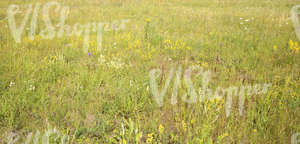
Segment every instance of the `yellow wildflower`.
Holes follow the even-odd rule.
[[[217,138],[221,140],[228,136],[228,133],[225,133],[221,135]]]
[[[295,49],[295,52],[298,53],[300,48],[299,47]]]
[[[153,134],[155,133],[152,133],[148,134],[148,137],[153,137]]]
[[[148,139],[147,137],[146,143],[149,144],[151,143],[153,139],[153,134],[155,133],[152,133],[148,134]]]
[[[146,143],[149,144],[152,142],[152,138],[147,138]]]
[[[185,133],[187,129],[187,125],[183,119],[182,122],[182,126]]]
[[[159,131],[161,135],[162,133],[163,135],[164,129],[163,125],[160,124],[159,127]]]
[[[289,47],[293,52],[298,53],[300,48],[298,44],[298,42],[293,42],[291,39],[289,42]]]
[[[146,18],[145,20],[147,23],[151,22],[151,19],[150,18]]]
[[[124,139],[122,139],[122,144],[127,144],[127,141]]]
[[[45,56],[44,59],[45,63],[48,59],[48,56]]]
[[[217,104],[222,104],[224,103],[224,99],[220,96],[216,97],[216,100]],[[222,105],[220,105],[220,106],[221,106]]]
[[[289,42],[289,48],[292,49],[293,49],[294,45],[293,41],[291,39]]]
[[[253,132],[256,133],[257,133],[257,129],[253,129]]]
[[[208,63],[207,62],[203,62],[202,65],[204,68],[207,67],[208,67]]]
[[[194,124],[196,120],[194,118],[191,120],[191,124]]]
[[[277,51],[277,46],[275,44],[273,47],[274,52],[275,51]]]
[[[140,41],[138,40],[137,39],[134,43],[134,48],[139,48],[140,46]]]
[[[173,42],[170,40],[165,40],[164,43],[168,45],[169,45]]]
[[[52,59],[54,61],[56,61],[57,57],[55,56],[53,56]]]

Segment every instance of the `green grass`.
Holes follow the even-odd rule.
[[[156,143],[289,143],[292,135],[300,130],[300,54],[290,49],[289,41],[298,42],[292,21],[288,20],[291,8],[300,3],[295,0],[172,0],[161,1],[157,0],[104,0],[98,1],[68,0],[59,2],[71,8],[66,24],[73,25],[77,22],[83,24],[91,22],[110,22],[114,20],[130,19],[124,30],[103,32],[102,52],[95,51],[95,33],[91,35],[90,49],[92,56],[82,52],[83,37],[79,38],[75,36],[70,37],[56,38],[50,40],[40,39],[32,42],[28,41],[28,31],[24,31],[21,43],[16,43],[7,27],[7,7],[11,4],[48,3],[44,0],[29,0],[25,1],[9,0],[1,0],[0,5],[0,137],[0,143],[5,143],[10,132],[14,131],[24,138],[18,142],[24,143],[26,136],[31,132],[39,131],[43,132],[51,126],[70,136],[71,143]],[[257,83],[272,83],[272,87],[264,95],[251,95],[246,98],[244,115],[240,116],[238,106],[238,98],[234,96],[232,110],[230,116],[226,117],[225,112],[224,101],[209,101],[187,104],[180,99],[187,90],[183,86],[179,91],[179,102],[175,105],[170,104],[172,88],[168,90],[162,107],[158,107],[149,88],[149,71],[155,68],[163,69],[167,72],[172,68],[180,65],[186,70],[189,66],[201,66],[213,72],[213,76],[210,86],[214,88],[218,86],[225,88],[232,86],[253,85]],[[193,75],[192,81],[195,87],[201,87],[201,80]],[[51,12],[53,21],[57,24],[59,13]],[[39,12],[39,31],[45,27]],[[166,40],[170,40],[174,49],[167,49]],[[105,63],[101,62],[100,57],[104,57]],[[186,46],[178,46],[184,42]],[[276,44],[277,50],[273,48]],[[35,86],[34,90],[29,89]],[[163,79],[161,85],[165,83]]]

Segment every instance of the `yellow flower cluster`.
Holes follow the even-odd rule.
[[[37,45],[40,41],[41,40],[41,36],[40,35],[36,35],[31,38],[32,37],[24,37],[23,41],[26,43],[28,43],[32,45]]]
[[[151,19],[150,18],[146,18],[145,20],[147,23],[151,22]]]
[[[130,50],[135,49],[139,49],[141,45],[141,44],[139,40],[135,40],[133,43],[129,41],[128,44],[128,48],[126,49]]]
[[[127,33],[123,32],[125,33],[123,33],[119,36],[122,37],[118,39],[123,40],[129,41],[130,39],[131,41],[132,35],[131,37],[131,32]]]
[[[96,54],[98,51],[99,53],[97,41],[95,40],[90,40],[89,43],[89,48],[91,53]]]
[[[148,133],[148,139],[147,137],[146,143],[148,144],[152,143],[152,141],[154,137],[154,135],[153,137],[154,133],[150,133],[149,135]]]
[[[52,63],[56,62],[57,58],[56,56],[48,56],[50,57],[47,56],[43,58],[45,59],[43,60],[45,64],[46,63]]]
[[[191,50],[191,47],[186,45],[186,42],[184,42],[180,40],[172,41],[167,39],[167,40],[164,41],[164,48],[170,50]]]
[[[221,140],[228,136],[230,134],[226,133],[224,133],[217,138],[220,140]]]
[[[155,51],[155,49],[151,47],[151,44],[149,43],[147,44],[147,48],[145,49],[142,48],[142,44],[141,44],[140,40],[135,40],[133,43],[129,42],[128,43],[128,50],[131,50],[135,52],[139,55],[144,59],[148,60],[151,59]]]
[[[289,47],[293,52],[298,53],[299,52],[300,48],[297,41],[293,42],[291,39],[289,42]]]
[[[163,125],[160,124],[158,129],[160,134],[163,134],[164,130],[164,129]]]

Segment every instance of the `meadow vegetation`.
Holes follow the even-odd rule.
[[[45,0],[0,0],[0,143],[6,143],[8,135],[13,131],[24,137],[18,141],[24,143],[27,133],[46,130],[50,127],[55,127],[61,132],[70,136],[70,143],[214,143],[218,144],[229,143],[290,143],[291,136],[300,130],[300,46],[292,22],[289,18],[291,8],[300,2],[296,0],[57,0],[61,4],[70,7],[70,12],[66,21],[70,26],[76,23],[101,22],[128,19],[129,21],[123,30],[117,31],[111,30],[103,31],[103,37],[101,51],[97,50],[96,34],[91,32],[88,53],[82,51],[83,37],[73,36],[57,37],[48,40],[36,35],[33,41],[28,36],[29,21],[22,35],[22,40],[19,44],[14,40],[7,22],[7,7],[12,4],[23,5],[50,2]],[[245,109],[243,115],[239,115],[238,104],[238,98],[234,97],[230,116],[226,117],[224,105],[224,99],[208,100],[191,104],[185,103],[180,98],[175,106],[170,103],[172,90],[170,86],[164,99],[164,104],[161,108],[155,103],[149,82],[149,71],[155,68],[161,69],[163,73],[158,83],[162,86],[166,81],[165,77],[170,69],[181,65],[183,69],[193,66],[199,66],[213,73],[209,86],[212,90],[218,86],[225,87],[271,83],[272,85],[265,94],[247,96],[244,105]],[[53,10],[50,15],[53,23],[57,24],[60,13]],[[38,32],[45,28],[41,13],[38,17]],[[201,79],[193,75],[193,84],[196,88],[201,87]],[[178,94],[179,98],[187,91],[183,82]],[[22,7],[22,13],[17,18],[22,21],[26,8]],[[52,140],[53,144],[59,141]]]

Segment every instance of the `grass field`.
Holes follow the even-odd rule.
[[[71,9],[65,23],[73,27],[76,23],[85,24],[95,22],[107,22],[102,33],[101,51],[97,48],[97,34],[91,30],[88,41],[88,53],[83,51],[85,35],[57,36],[45,40],[38,34],[45,29],[42,8],[50,1],[42,0],[0,0],[0,143],[9,143],[12,132],[20,137],[15,143],[25,143],[30,133],[34,134],[38,144],[42,142],[42,136],[46,131],[55,127],[60,133],[69,136],[69,143],[186,143],[221,144],[225,143],[258,144],[290,144],[292,135],[300,132],[300,46],[291,17],[291,8],[300,3],[296,0],[61,0],[57,2]],[[218,86],[224,88],[268,83],[273,85],[263,94],[250,94],[245,97],[243,115],[239,114],[239,98],[233,95],[230,115],[226,115],[226,95],[221,99],[206,99],[191,103],[185,102],[182,98],[185,93],[191,94],[183,75],[178,76],[182,80],[179,84],[177,104],[170,104],[174,81],[174,77],[166,91],[163,104],[160,108],[154,99],[149,74],[151,70],[156,69],[162,72],[156,82],[161,90],[167,81],[169,72],[173,67],[176,71],[180,66],[183,70],[193,67],[200,67],[212,73],[208,87],[215,90]],[[20,6],[21,13],[15,14],[18,28],[26,13],[27,4],[33,4],[33,8],[38,2],[42,5],[38,12],[36,34],[30,40],[30,24],[32,15],[27,22],[18,44],[14,38],[8,22],[8,7],[13,4]],[[202,79],[193,72],[190,77],[198,96],[201,90]],[[61,8],[57,11],[52,7],[49,14],[53,25],[59,24]],[[114,29],[114,21],[120,25],[121,20],[127,20],[121,30]],[[61,143],[62,137],[55,139],[55,134],[50,137],[50,143]]]

